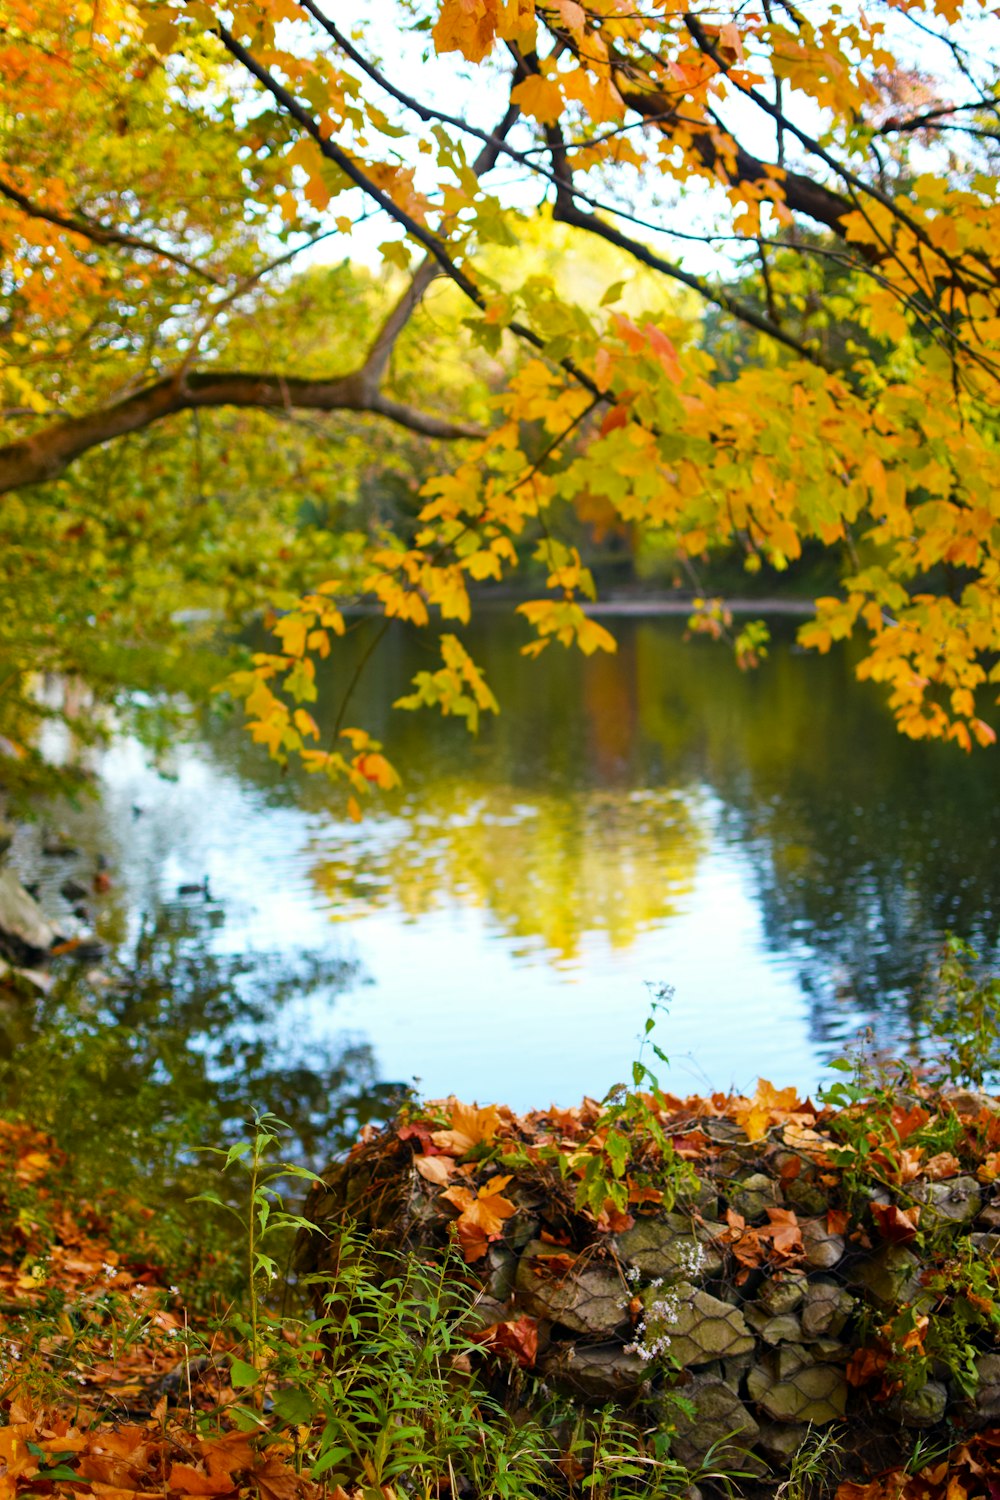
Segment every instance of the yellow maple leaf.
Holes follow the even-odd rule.
[[[490,1144],[494,1139],[500,1126],[500,1116],[495,1106],[484,1107],[468,1106],[451,1096],[446,1102],[444,1112],[451,1121],[451,1129],[432,1132],[432,1139],[439,1150],[454,1156],[463,1156],[482,1143]]]
[[[765,1139],[768,1127],[773,1123],[785,1120],[788,1116],[801,1111],[801,1105],[794,1087],[778,1090],[767,1079],[759,1078],[756,1091],[752,1099],[740,1099],[733,1102],[732,1116],[745,1131],[751,1143]]]
[[[560,89],[554,81],[538,75],[531,75],[520,82],[511,92],[511,101],[519,105],[523,112],[542,123],[554,123],[559,119],[563,108],[563,99]]]

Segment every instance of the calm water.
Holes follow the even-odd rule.
[[[328,1096],[370,1092],[376,1081],[418,1081],[422,1091],[530,1106],[602,1093],[626,1075],[653,986],[669,984],[676,993],[658,1039],[672,1059],[672,1088],[751,1087],[757,1075],[813,1089],[827,1061],[871,1024],[882,1042],[911,1049],[919,1032],[919,996],[941,934],[954,929],[993,955],[1000,929],[1000,818],[996,753],[974,756],[900,740],[877,694],[856,684],[846,654],[819,660],[797,652],[786,629],[759,673],[741,676],[722,647],[684,641],[676,621],[618,621],[618,656],[584,660],[554,647],[534,665],[519,658],[519,628],[498,614],[467,635],[504,708],[473,740],[456,724],[384,710],[419,668],[432,663],[426,643],[389,636],[346,716],[375,730],[406,777],[404,790],[357,827],[342,818],[322,783],[276,773],[235,726],[214,726],[176,745],[155,765],[137,742],[123,737],[100,759],[101,801],[51,818],[82,850],[77,859],[40,856],[38,831],[23,836],[15,856],[51,908],[66,910],[57,888],[73,872],[89,880],[98,851],[105,856],[114,884],[90,903],[100,932],[123,961],[140,955],[193,985],[210,970],[218,981],[215,1012],[195,1005],[182,1040],[206,1077],[221,1077],[245,1047],[256,1048],[263,1105],[298,1089],[318,1120]],[[107,1023],[145,1025],[141,1004],[130,1021],[119,1003]],[[338,681],[324,691],[328,723],[337,715]],[[207,880],[207,894],[177,888]]]

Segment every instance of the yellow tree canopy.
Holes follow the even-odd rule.
[[[811,542],[838,550],[843,587],[817,604],[801,639],[819,651],[858,631],[868,639],[860,673],[886,684],[902,732],[987,745],[995,736],[980,715],[1000,674],[1000,464],[996,450],[1000,345],[999,24],[988,0],[873,0],[869,3],[670,4],[668,0],[359,0],[349,11],[313,0],[8,0],[0,40],[0,205],[4,290],[0,319],[0,503],[23,506],[92,450],[185,412],[225,408],[365,414],[437,446],[412,524],[376,527],[299,599],[282,598],[274,648],[237,681],[256,739],[362,791],[394,784],[395,771],[363,729],[344,727],[339,746],[321,746],[310,713],[318,659],[336,650],[347,606],[363,602],[389,619],[443,622],[440,668],[420,673],[405,706],[433,705],[474,723],[496,700],[456,632],[470,614],[469,584],[506,579],[527,557],[543,564],[547,585],[519,609],[535,633],[529,652],[557,641],[592,653],[615,643],[585,608],[593,580],[558,525],[569,501],[598,500],[624,522],[664,533],[682,559],[736,546],[750,571],[785,568]],[[367,344],[318,369],[280,319],[255,345],[245,326],[295,261],[319,257],[379,256],[399,281],[398,296]],[[419,332],[443,281],[462,310],[459,349],[476,379],[475,398],[442,400],[439,386],[399,375],[394,356],[406,328]],[[527,273],[516,249],[542,211],[572,238],[575,273],[556,258]],[[749,658],[764,638],[751,630],[739,644]],[[592,246],[595,276],[579,273]]]

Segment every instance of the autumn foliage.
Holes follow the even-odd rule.
[[[715,1236],[739,1284],[769,1278],[779,1287],[803,1274],[807,1239],[821,1229],[860,1250],[911,1243],[921,1216],[857,1194],[858,1174],[904,1203],[912,1186],[972,1173],[989,1193],[1000,1172],[1000,1117],[984,1095],[939,1092],[912,1081],[909,1094],[878,1093],[844,1109],[822,1108],[762,1079],[752,1096],[678,1097],[658,1091],[639,1097],[648,1128],[624,1132],[605,1101],[516,1115],[506,1107],[467,1105],[453,1098],[413,1105],[384,1132],[367,1127],[344,1167],[385,1170],[378,1193],[411,1170],[474,1280],[487,1252],[527,1215],[541,1227],[532,1273],[540,1282],[561,1284],[583,1267],[599,1264],[616,1237],[643,1217],[660,1214],[688,1166],[710,1178],[738,1140],[785,1188],[806,1175],[822,1186],[829,1207],[821,1219],[786,1206],[747,1216],[729,1209]],[[364,1487],[324,1489],[308,1471],[319,1429],[302,1410],[291,1425],[280,1421],[282,1386],[266,1372],[257,1415],[246,1407],[241,1344],[232,1310],[209,1317],[169,1282],[170,1270],[150,1257],[156,1228],[148,1209],[138,1215],[129,1245],[100,1212],[72,1197],[73,1165],[50,1139],[25,1124],[0,1122],[0,1350],[0,1496],[7,1500],[52,1492],[94,1497],[259,1495],[265,1500],[360,1497]],[[898,1392],[907,1365],[937,1358],[935,1335],[963,1301],[974,1305],[985,1337],[994,1338],[1000,1300],[995,1264],[987,1263],[974,1289],[959,1282],[946,1245],[937,1261],[929,1240],[924,1282],[933,1295],[918,1317],[905,1305],[858,1343],[847,1368],[847,1381],[878,1410]],[[837,1500],[993,1500],[1000,1473],[1000,1433],[991,1430],[955,1432],[924,1461],[874,1472],[863,1464],[837,1488]],[[524,1314],[487,1324],[472,1335],[483,1375],[535,1371],[540,1349],[539,1319]],[[580,1196],[592,1161],[602,1162],[609,1194],[603,1204]],[[553,1468],[553,1483],[570,1489],[584,1474],[568,1455]],[[442,1473],[433,1493],[449,1494],[449,1479]],[[366,1213],[366,1199],[355,1199],[354,1213]]]
[[[1000,540],[996,432],[999,328],[995,17],[985,0],[879,0],[867,7],[624,6],[617,0],[420,0],[360,8],[353,31],[314,0],[152,0],[65,4],[11,0],[0,41],[3,153],[0,194],[5,306],[0,333],[2,523],[29,580],[32,486],[58,483],[68,549],[92,535],[107,503],[127,509],[134,536],[185,501],[162,489],[134,515],[123,474],[102,481],[105,500],[83,512],[66,475],[104,446],[202,412],[197,463],[221,445],[221,412],[320,413],[363,428],[373,445],[393,426],[436,448],[412,519],[370,527],[335,559],[317,559],[305,594],[275,593],[277,646],[234,683],[258,741],[361,794],[391,785],[395,774],[363,729],[320,745],[307,707],[316,694],[316,662],[340,650],[345,610],[363,607],[419,627],[444,620],[440,660],[402,701],[475,721],[497,703],[459,637],[475,591],[528,568],[527,654],[558,644],[613,651],[614,639],[586,610],[595,585],[564,519],[600,513],[630,534],[661,532],[684,577],[719,547],[742,556],[748,571],[787,569],[807,549],[830,549],[840,560],[841,587],[818,602],[801,640],[819,652],[854,634],[866,641],[859,673],[884,685],[902,732],[986,745],[1000,634]],[[288,284],[289,266],[321,241],[329,258],[371,253],[372,215],[396,299],[360,354],[300,357],[292,328],[276,341],[252,330]],[[569,273],[518,271],[518,241],[541,211],[577,257],[614,271],[582,300]],[[441,314],[452,319],[454,358],[476,376],[468,400],[396,366],[396,349],[427,337]],[[127,555],[115,573],[112,611],[141,584]],[[760,630],[736,641],[747,665],[766,648]],[[308,472],[317,492],[336,487],[320,463]]]

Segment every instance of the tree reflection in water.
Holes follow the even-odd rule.
[[[774,620],[772,653],[758,671],[743,675],[725,648],[686,640],[676,619],[615,620],[618,654],[587,659],[553,649],[534,664],[521,660],[516,625],[497,617],[467,631],[467,643],[500,697],[503,712],[472,741],[432,715],[386,715],[386,706],[424,663],[425,649],[400,630],[391,636],[379,671],[361,682],[350,712],[375,729],[407,772],[404,788],[360,835],[331,826],[317,842],[314,877],[335,907],[358,915],[377,906],[412,914],[443,904],[470,904],[487,908],[511,938],[539,937],[548,962],[576,954],[588,933],[601,932],[623,949],[653,925],[670,923],[693,887],[707,850],[727,844],[745,858],[768,949],[794,967],[811,1012],[812,1037],[828,1052],[870,1021],[903,1046],[918,1033],[930,971],[947,931],[967,938],[991,964],[1000,956],[1000,810],[997,750],[964,755],[952,746],[907,741],[896,732],[880,689],[856,682],[850,649],[819,658],[795,647],[793,621]],[[319,787],[298,783],[302,800],[323,798]],[[333,682],[325,700],[334,709],[339,699]]]
[[[217,903],[168,903],[142,920],[132,951],[123,950],[106,974],[77,966],[34,1008],[20,1002],[3,1012],[0,1024],[0,1110],[16,1113],[115,1162],[117,1182],[124,1187],[153,1169],[180,1190],[195,1181],[196,1148],[237,1140],[254,1108],[271,1110],[291,1126],[288,1153],[315,1168],[354,1139],[361,1124],[389,1115],[400,1089],[378,1080],[371,1047],[353,1039],[301,1055],[281,1018],[289,1003],[309,1000],[327,1006],[346,984],[358,982],[357,965],[311,952],[220,952],[214,931],[225,919]]]

